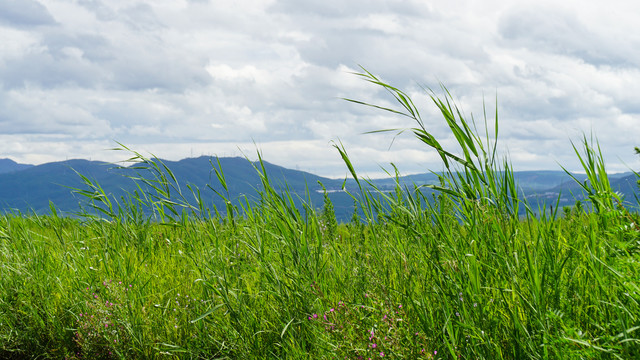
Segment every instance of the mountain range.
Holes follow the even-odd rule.
[[[147,177],[151,174],[137,166],[124,167],[103,162],[78,159],[35,165],[20,164],[8,159],[0,159],[0,209],[4,212],[47,214],[52,203],[62,213],[73,214],[86,199],[72,190],[88,188],[79,173],[101,186],[105,193],[117,199],[139,188],[131,177],[140,176]],[[228,186],[228,197],[236,202],[242,196],[257,200],[261,186],[261,178],[256,168],[260,168],[260,164],[238,157],[219,158],[203,156],[175,161],[160,160],[174,175],[183,192],[191,199],[187,185],[200,190],[202,198],[207,206],[224,209],[224,200],[214,193],[213,189],[226,195],[213,169],[220,164]],[[352,193],[358,188],[352,179],[332,179],[297,170],[288,169],[265,161],[264,166],[269,179],[276,189],[286,189],[293,195],[310,200],[314,207],[319,208],[323,205],[323,192],[320,183],[326,188],[333,203],[337,219],[347,222],[353,213],[353,198],[342,190],[343,185]],[[576,200],[584,197],[578,184],[563,171],[521,171],[514,174],[517,182],[527,198],[546,204],[554,204],[560,198],[560,206],[573,205]],[[623,195],[626,200],[637,206],[636,196],[640,194],[636,174],[630,172],[610,175],[611,186]],[[437,184],[437,176],[432,173],[401,176],[398,180],[402,186]],[[370,180],[374,185],[385,192],[395,189],[395,178]]]

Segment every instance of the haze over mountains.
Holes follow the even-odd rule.
[[[62,213],[74,215],[87,200],[72,190],[87,188],[78,173],[101,185],[105,192],[116,199],[137,189],[136,183],[126,175],[133,176],[137,174],[148,177],[151,173],[144,174],[147,170],[136,170],[102,162],[77,159],[36,165],[19,164],[9,159],[0,159],[0,210],[7,212],[47,214],[50,210],[50,202]],[[341,191],[343,183],[348,191],[355,193],[357,188],[353,180],[332,179],[275,165],[265,161],[265,169],[275,189],[288,189],[292,195],[305,199],[310,199],[314,207],[321,208],[323,203],[323,193],[318,181],[326,187],[333,202],[337,218],[342,221],[348,221],[353,212],[353,200],[349,194]],[[172,171],[186,198],[193,199],[187,185],[200,189],[203,200],[208,207],[224,208],[224,202],[211,188],[223,191],[214,171],[218,158],[203,156],[175,161],[161,161]],[[575,204],[576,198],[583,198],[579,187],[564,171],[522,171],[514,174],[524,194],[530,199],[542,200],[553,205],[561,193],[560,206]],[[261,189],[261,180],[256,168],[260,165],[241,157],[219,158],[228,186],[230,199],[237,201],[241,196],[256,200],[260,197],[257,191]],[[613,188],[623,194],[626,200],[637,205],[634,196],[638,194],[637,176],[631,172],[621,174],[612,174],[610,178]],[[399,183],[407,186],[433,184],[437,182],[437,177],[430,173],[402,176]],[[394,190],[394,179],[373,179],[372,181],[380,190],[389,191]]]

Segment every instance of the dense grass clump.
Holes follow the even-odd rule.
[[[580,156],[590,179],[583,184],[592,205],[567,209],[563,217],[545,209],[532,209],[519,195],[508,161],[496,157],[497,115],[492,138],[479,136],[474,123],[465,120],[447,93],[443,99],[431,95],[461,147],[454,150],[444,149],[431,133],[427,132],[412,101],[403,93],[366,72],[360,75],[392,92],[404,111],[389,109],[418,121],[413,134],[441,155],[445,168],[436,194],[398,186],[394,194],[379,192],[356,174],[343,146],[336,146],[361,188],[353,196],[358,210],[349,224],[336,224],[330,199],[326,196],[324,209],[314,210],[305,199],[292,199],[288,192],[275,189],[263,168],[256,168],[262,179],[261,199],[219,209],[203,209],[197,191],[191,189],[192,198],[183,194],[168,168],[135,152],[133,159],[154,176],[142,180],[141,191],[116,202],[87,178],[87,188],[79,192],[91,200],[84,217],[7,215],[0,218],[0,358],[81,359],[183,358],[187,359],[242,358],[393,359],[628,359],[640,357],[640,237],[637,214],[626,211],[622,201],[608,186],[600,152],[585,138]],[[223,169],[213,166],[222,187],[217,196],[227,196]],[[525,207],[527,216],[518,216],[518,207]]]

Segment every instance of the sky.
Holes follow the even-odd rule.
[[[366,133],[383,129],[404,129],[416,126],[414,120],[343,100],[349,98],[383,106],[397,106],[383,89],[354,75],[362,67],[411,96],[420,111],[425,126],[448,150],[457,151],[455,140],[424,89],[429,88],[441,97],[440,84],[445,85],[467,118],[473,117],[482,129],[484,112],[492,121],[497,107],[499,122],[499,153],[509,159],[515,170],[561,170],[560,166],[581,170],[571,142],[579,148],[582,136],[597,138],[610,172],[640,170],[640,157],[632,151],[640,142],[640,5],[637,1],[453,0],[440,1],[344,0],[0,0],[0,157],[31,165],[76,158],[118,162],[129,157],[127,152],[109,150],[121,144],[139,152],[173,160],[204,155],[256,157],[258,150],[271,163],[334,178],[344,177],[348,171],[333,144],[343,144],[359,174],[377,178],[394,163],[403,175],[443,169],[437,154],[409,133]]]

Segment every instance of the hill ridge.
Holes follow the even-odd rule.
[[[134,175],[144,170],[134,170],[136,164],[126,163],[111,163],[98,160],[73,159],[36,165],[26,165],[16,168],[17,162],[0,160],[0,164],[14,165],[14,171],[3,171],[0,165],[0,209],[6,211],[49,213],[51,201],[61,212],[72,212],[78,209],[82,198],[72,192],[72,188],[82,189],[86,187],[78,173],[100,184],[108,195],[118,198],[129,192],[136,190],[136,184],[125,175]],[[224,207],[224,203],[211,189],[222,191],[214,170],[220,163],[228,185],[229,195],[234,201],[243,196],[257,199],[262,180],[255,169],[261,169],[259,162],[240,157],[219,157],[203,155],[174,161],[158,159],[170,169],[184,190],[188,184],[201,190],[207,206]],[[344,183],[349,190],[357,188],[354,179],[333,179],[263,161],[267,174],[276,189],[287,189],[297,197],[298,204],[310,200],[313,207],[322,207],[323,195],[319,181],[329,190],[338,219],[347,220],[353,212],[353,200],[350,195],[340,191]],[[557,199],[560,193],[579,192],[579,187],[564,171],[548,170],[532,171],[514,171],[515,177],[528,199]],[[617,174],[610,177],[611,185],[631,200],[638,191],[635,174]],[[424,185],[437,182],[437,176],[431,173],[400,176],[399,181],[402,186]],[[370,180],[382,190],[392,190],[396,184],[393,178]],[[570,205],[576,201],[566,197],[564,205]]]

